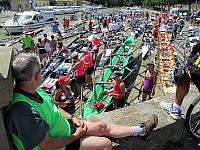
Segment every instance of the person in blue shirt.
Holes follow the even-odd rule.
[[[185,24],[183,19],[181,19],[180,22],[180,32],[181,32]]]

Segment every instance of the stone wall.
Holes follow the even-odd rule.
[[[8,104],[12,98],[13,84],[12,73],[11,69],[12,57],[12,48],[10,47],[1,47],[0,50],[0,88],[0,126],[0,149],[3,150],[8,150],[12,149],[9,143],[9,139],[8,138],[4,121],[5,119],[3,113],[5,110],[3,107],[7,105],[9,105]]]
[[[190,149],[182,149],[185,145],[181,142],[185,141],[186,135],[184,123],[184,121],[176,121],[172,119],[169,115],[160,108],[160,101],[165,101],[172,102],[175,96],[176,95],[172,94],[170,95],[165,97],[153,99],[154,100],[147,101],[143,103],[136,106],[133,105],[125,108],[102,114],[98,115],[88,118],[90,121],[102,121],[121,125],[130,126],[137,125],[142,122],[148,119],[149,116],[154,113],[158,115],[159,121],[158,126],[152,135],[151,139],[147,141],[137,137],[131,137],[119,139],[113,139],[113,149],[116,150],[173,150],[179,150],[174,147],[178,144],[175,143],[181,143],[179,146],[180,148],[181,146],[180,150],[188,150]],[[183,104],[184,114],[187,109],[189,105],[194,99],[194,95],[198,95],[198,93],[196,89],[190,91]],[[193,148],[192,148],[192,150],[198,150]],[[173,146],[168,146],[171,145]]]

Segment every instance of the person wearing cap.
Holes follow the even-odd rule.
[[[79,59],[77,54],[73,54],[72,57],[72,65],[71,70],[75,70],[76,74],[77,84],[76,83],[77,87],[78,97],[80,97],[80,86],[84,81],[85,83],[86,78],[85,77],[85,66],[84,61],[83,61]]]
[[[87,74],[86,78],[86,82],[91,85],[92,85],[92,77],[91,77],[94,70],[93,60],[91,54],[89,53],[87,48],[85,46],[83,49],[84,59],[83,60],[85,64],[86,70],[86,76]]]
[[[145,72],[144,79],[142,84],[140,90],[142,90],[142,102],[146,100],[147,99],[147,95],[149,100],[150,99],[153,98],[151,97],[155,95],[155,90],[157,78],[157,75],[155,71],[154,70],[154,63],[150,61],[147,64],[147,68]]]
[[[113,109],[123,108],[125,105],[125,83],[120,78],[122,75],[122,73],[118,71],[114,71],[111,77],[114,83],[113,85],[113,89],[109,92],[111,96],[112,95],[113,97]]]
[[[58,79],[57,83],[56,84],[56,91],[54,95],[54,102],[57,106],[62,108],[65,111],[71,114],[73,114],[75,110],[75,107],[73,94],[71,90],[71,88],[69,84],[70,78],[66,76],[60,76]]]
[[[109,39],[109,33],[108,33],[109,31],[106,26],[105,29],[104,27],[102,31],[103,35],[103,39],[104,49],[105,49],[108,43]]]
[[[149,137],[153,130],[158,125],[158,118],[156,115],[152,115],[148,120],[136,126],[124,126],[102,122],[92,122],[80,119],[75,116],[65,112],[62,108],[58,108],[52,101],[51,97],[40,88],[41,80],[41,70],[38,58],[35,54],[30,54],[21,53],[14,60],[12,65],[13,73],[16,84],[13,94],[13,98],[8,107],[6,113],[7,126],[11,134],[12,140],[18,150],[28,150],[32,149],[53,150],[59,149],[60,150],[112,150],[112,141],[107,137],[116,138],[121,138],[131,136],[138,136]]]
[[[95,54],[94,58],[92,57],[94,60],[95,62],[98,52],[99,52],[99,48],[101,44],[101,42],[98,38],[96,34],[92,40],[92,48],[94,52],[94,56]]]
[[[21,43],[22,41],[23,43],[23,49],[26,51],[24,52],[28,52],[32,49],[32,45],[35,43],[33,43],[33,39],[30,35],[29,37],[29,33],[24,31],[22,36],[19,37],[21,38],[17,41]]]

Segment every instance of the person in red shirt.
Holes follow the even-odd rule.
[[[65,20],[65,24],[67,31],[69,29],[70,23],[70,19],[68,18],[66,19]]]
[[[80,88],[81,84],[85,82],[85,66],[84,61],[83,61],[79,59],[77,54],[73,54],[72,57],[72,66],[71,70],[75,70],[76,74],[77,83],[76,86],[77,86],[78,98],[80,98]]]
[[[65,111],[71,114],[73,114],[75,111],[75,105],[74,101],[75,99],[73,95],[74,94],[71,89],[71,86],[69,85],[70,79],[70,77],[66,76],[60,76],[58,79],[57,83],[56,84],[56,91],[54,95],[54,102],[57,106],[61,108]]]
[[[99,51],[99,48],[101,44],[101,42],[97,37],[97,36],[96,34],[92,40],[92,48],[94,52],[95,56],[95,57],[93,56],[91,57],[95,60]],[[95,58],[93,58],[93,57],[94,57]]]
[[[92,77],[91,76],[94,70],[94,67],[92,57],[90,53],[89,53],[87,48],[85,46],[83,49],[84,59],[83,59],[86,69],[86,76],[87,74],[86,78],[86,82],[91,85],[92,83]]]
[[[111,94],[109,95],[113,95],[113,109],[123,108],[125,105],[125,82],[124,84],[123,80],[120,79],[120,76],[122,76],[122,73],[118,71],[114,71],[111,77],[112,78],[114,83],[113,88],[109,93]]]
[[[90,18],[88,25],[89,31],[93,31],[92,30],[93,23]]]
[[[153,35],[155,40],[157,40],[159,31],[158,26],[155,26],[154,30],[153,31]]]

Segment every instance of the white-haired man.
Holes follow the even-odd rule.
[[[8,107],[7,114],[7,123],[12,136],[13,141],[17,149],[21,150],[38,149],[53,150],[57,149],[62,150],[68,149],[66,150],[111,150],[112,148],[111,141],[106,137],[120,138],[124,137],[129,136],[149,135],[153,129],[157,126],[157,116],[153,115],[148,121],[138,126],[126,127],[112,124],[108,124],[103,122],[91,122],[83,120],[80,120],[74,116],[65,113],[57,108],[51,99],[39,86],[41,81],[41,77],[40,66],[37,56],[33,54],[24,54],[22,53],[14,60],[13,65],[13,69],[14,77],[16,82],[16,86],[14,92],[13,99]]]

